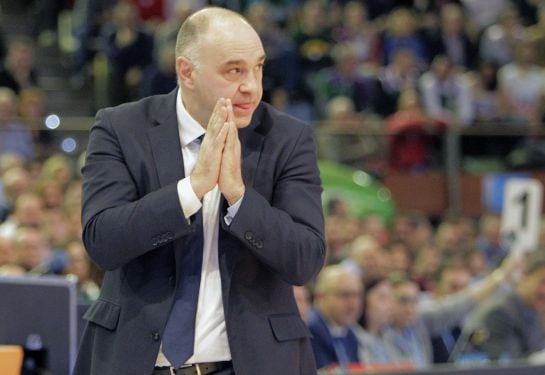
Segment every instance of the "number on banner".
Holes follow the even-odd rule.
[[[539,181],[534,179],[520,178],[512,178],[506,182],[502,215],[501,230],[502,239],[512,252],[525,252],[535,250],[538,246],[541,216],[543,187]]]

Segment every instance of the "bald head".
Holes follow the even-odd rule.
[[[206,7],[194,13],[185,20],[178,33],[175,52],[176,52],[176,57],[185,56],[195,64],[199,59],[198,48],[206,37],[216,35],[220,32],[224,32],[230,29],[229,26],[235,23],[243,23],[252,28],[246,19],[242,15],[227,9],[216,7]]]

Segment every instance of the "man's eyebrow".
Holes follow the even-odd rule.
[[[229,60],[222,64],[224,66],[238,65],[245,64],[246,62],[245,60],[241,59],[232,59],[234,60]],[[266,55],[264,54],[257,59],[258,62],[262,62],[265,61],[266,57]]]

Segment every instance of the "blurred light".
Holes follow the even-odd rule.
[[[391,192],[386,188],[380,188],[377,193],[377,196],[379,200],[383,201],[387,201],[391,199]]]
[[[69,153],[71,153],[75,151],[77,147],[77,143],[75,139],[71,137],[64,138],[61,144],[61,148],[64,152]]]
[[[353,173],[353,182],[360,186],[367,186],[371,184],[372,182],[372,177],[367,173],[363,171],[357,171]]]
[[[60,125],[60,119],[58,115],[52,114],[50,115],[48,115],[45,120],[45,126],[49,129],[53,130],[58,128]]]

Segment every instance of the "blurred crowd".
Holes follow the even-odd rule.
[[[393,169],[417,172],[438,165],[442,147],[434,136],[452,128],[524,129],[520,146],[512,137],[499,141],[463,144],[468,152],[482,153],[492,150],[503,157],[515,149],[540,151],[545,89],[545,2],[537,0],[427,0],[368,0],[364,1],[290,0],[191,0],[113,0],[25,1],[37,21],[32,35],[0,35],[0,274],[73,275],[79,280],[81,302],[90,303],[98,297],[102,274],[88,259],[81,241],[80,202],[81,189],[80,160],[59,151],[42,125],[47,109],[47,97],[40,85],[39,63],[35,57],[36,48],[46,48],[61,37],[57,23],[61,12],[70,12],[77,47],[70,56],[72,74],[70,80],[76,90],[97,78],[97,58],[106,60],[107,104],[114,105],[149,95],[169,92],[176,87],[174,45],[179,27],[188,14],[209,3],[243,12],[261,36],[267,55],[264,78],[264,99],[280,109],[315,124],[316,129],[332,132],[320,149],[323,157],[361,168],[368,167],[361,159],[375,151]],[[325,204],[328,262],[313,284],[293,288],[299,308],[313,335],[314,349],[319,367],[371,364],[419,368],[459,358],[469,347],[491,359],[525,358],[545,347],[545,260],[536,255],[524,260],[511,258],[500,237],[500,217],[489,212],[479,217],[445,217],[435,224],[419,212],[398,212],[390,223],[379,215],[356,217],[350,215],[342,196]],[[380,133],[388,153],[365,139],[353,135],[361,131]],[[545,246],[545,225],[539,242]]]
[[[471,155],[491,155],[502,159],[513,150],[510,166],[523,166],[530,163],[545,165],[545,147],[538,136],[542,132],[545,54],[545,7],[540,0],[491,0],[485,3],[474,0],[191,0],[186,1],[164,0],[24,0],[24,4],[35,26],[31,35],[9,38],[0,31],[0,87],[8,87],[18,96],[30,96],[34,107],[27,116],[36,117],[43,113],[44,100],[39,93],[39,71],[33,54],[36,48],[46,48],[67,37],[75,41],[62,62],[70,66],[72,88],[83,87],[90,82],[103,81],[103,90],[94,90],[95,102],[112,105],[154,94],[170,92],[176,85],[174,47],[179,26],[192,11],[209,4],[228,7],[243,13],[261,36],[267,55],[264,77],[264,100],[330,133],[325,142],[336,147],[321,147],[321,156],[358,167],[373,168],[367,159],[386,159],[390,168],[417,172],[442,163],[440,135],[448,129],[484,129],[490,134],[507,131],[511,135],[525,135],[489,139],[485,137],[463,139],[463,153]],[[355,135],[363,133],[382,135],[378,141]],[[70,28],[59,27],[60,19],[69,19]],[[26,94],[25,89],[38,87],[38,92]]]

